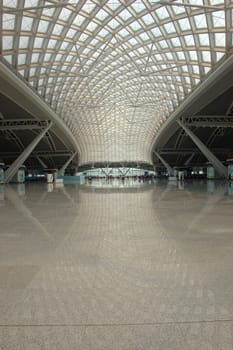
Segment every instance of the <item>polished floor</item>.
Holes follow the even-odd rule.
[[[170,350],[233,350],[233,188],[229,183],[213,182],[187,182],[182,184],[159,182],[151,184],[135,182],[96,182],[85,185],[67,185],[63,187],[41,184],[16,185],[0,187],[0,350],[35,350]]]

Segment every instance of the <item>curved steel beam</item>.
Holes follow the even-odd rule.
[[[193,116],[232,86],[233,58],[233,53],[227,55],[215,69],[202,83],[198,85],[192,93],[186,97],[186,98],[179,106],[171,115],[163,125],[155,137],[152,144],[151,153],[153,156],[153,150],[163,147],[172,135],[176,132],[179,127],[175,120],[187,116]]]
[[[38,94],[34,91],[22,80],[2,62],[0,62],[0,92],[18,105],[38,120],[49,120],[53,122],[53,125],[50,131],[52,131],[63,143],[67,148],[79,153],[80,154],[79,146],[77,140],[74,136],[71,131],[58,115],[51,108]]]

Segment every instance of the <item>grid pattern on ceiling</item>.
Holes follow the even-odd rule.
[[[81,163],[92,161],[151,161],[152,140],[161,126],[171,113],[207,74],[232,46],[232,33],[233,29],[232,18],[233,4],[231,0],[186,0],[183,6],[180,1],[161,1],[85,0],[56,1],[32,0],[3,0],[1,37],[2,41],[2,55],[28,82],[60,116],[70,128],[80,144],[81,154]]]

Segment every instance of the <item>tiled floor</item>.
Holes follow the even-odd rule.
[[[198,182],[179,184],[160,182],[148,184],[134,182],[116,183],[103,183],[98,182],[87,185],[69,185],[57,188],[46,184],[36,184],[0,187],[0,350],[78,350],[197,350],[233,350],[233,190],[228,183]]]

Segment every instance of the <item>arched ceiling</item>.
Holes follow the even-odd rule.
[[[81,164],[112,161],[152,162],[153,140],[166,120],[179,105],[214,69],[217,63],[232,47],[233,23],[232,19],[233,3],[229,0],[201,0],[171,1],[144,0],[126,1],[121,0],[89,1],[72,0],[68,1],[2,0],[2,58],[24,78],[57,113],[71,130],[77,139],[80,151],[79,159]]]

